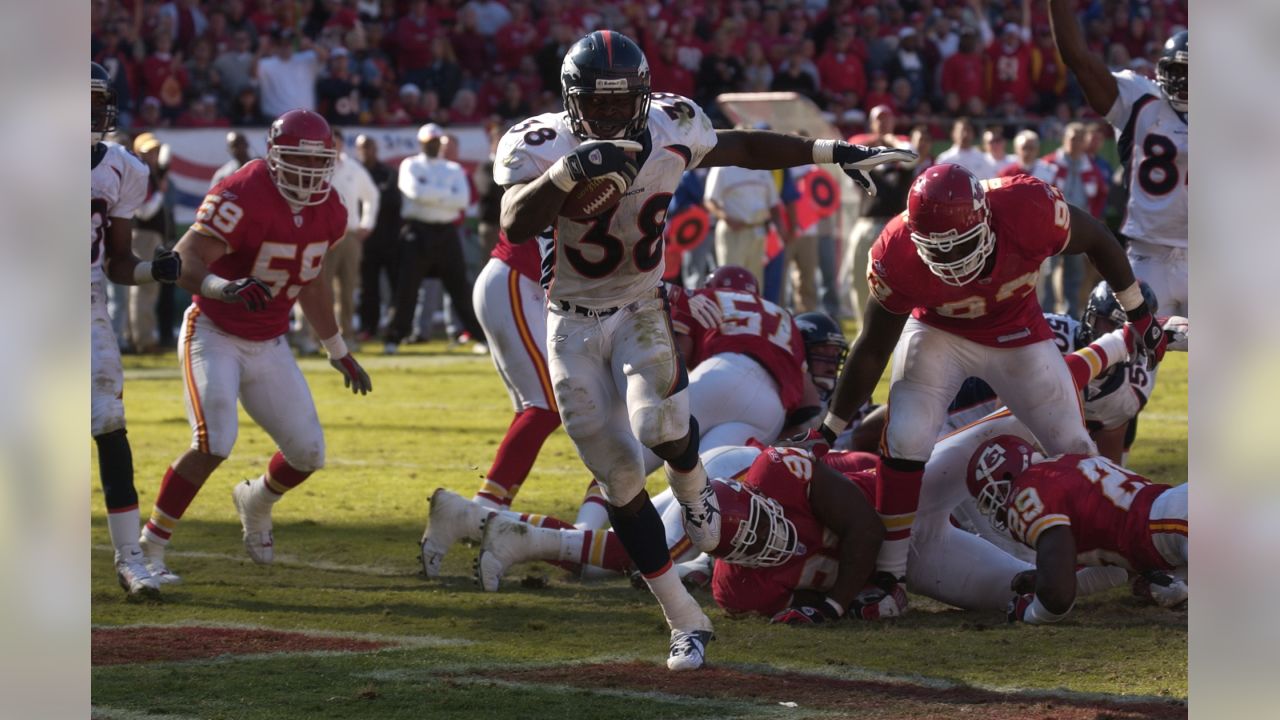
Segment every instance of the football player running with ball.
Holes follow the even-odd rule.
[[[709,551],[719,545],[720,515],[698,455],[698,428],[688,411],[687,374],[676,351],[660,282],[664,270],[662,232],[671,196],[686,169],[729,165],[769,170],[816,163],[837,163],[870,193],[875,189],[863,171],[885,162],[915,159],[914,153],[756,131],[715,131],[706,115],[691,100],[675,95],[650,93],[649,65],[638,45],[619,33],[603,30],[585,35],[566,52],[561,73],[565,112],[538,115],[514,126],[500,141],[494,167],[495,181],[506,187],[500,223],[509,241],[528,242],[549,226],[556,228],[553,252],[544,281],[549,293],[548,355],[553,391],[565,429],[604,493],[613,529],[659,602],[672,630],[668,667],[674,671],[700,668],[712,630],[710,621],[673,572],[660,517],[644,490],[642,445],[663,459],[670,486],[683,508],[687,534],[698,548]],[[583,182],[604,180],[624,190],[594,216],[576,221],[560,216],[567,197]]]
[[[885,429],[881,443],[876,502],[888,532],[877,568],[901,579],[906,573],[911,530],[919,501],[922,476],[953,398],[969,376],[984,379],[1049,453],[1097,454],[1083,418],[1077,389],[1033,292],[1042,260],[1061,253],[1086,255],[1113,289],[1133,328],[1133,342],[1153,351],[1166,341],[1143,297],[1123,249],[1106,227],[1087,212],[1069,205],[1057,189],[1029,176],[980,181],[960,165],[940,164],[921,173],[909,191],[907,212],[891,220],[871,249],[868,279],[872,294],[863,315],[865,322],[853,346],[821,432],[830,443],[869,397],[892,354],[894,358]]]
[[[197,297],[185,315],[178,350],[182,366],[188,415],[193,431],[192,446],[167,468],[151,519],[143,531],[142,544],[151,572],[165,582],[180,581],[164,564],[164,552],[175,527],[205,481],[231,452],[238,431],[237,399],[279,446],[262,476],[235,485],[232,498],[242,521],[244,545],[251,559],[262,565],[273,562],[272,505],[324,465],[324,438],[310,391],[284,338],[295,301],[320,337],[332,364],[353,392],[364,394],[372,390],[370,379],[348,350],[338,329],[330,284],[320,281],[324,255],[345,235],[347,210],[330,183],[337,155],[328,123],[313,111],[291,110],[275,120],[268,132],[268,158],[251,161],[213,188],[197,212],[196,221],[176,246],[183,263],[179,285]]]

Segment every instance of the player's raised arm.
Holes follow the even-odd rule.
[[[856,411],[868,399],[883,373],[909,315],[890,312],[874,297],[869,297],[863,313],[864,322],[841,372],[821,430],[830,443],[845,428]]]
[[[761,130],[722,130],[716,132],[716,144],[699,163],[697,167],[735,166],[753,169],[778,169],[812,164],[839,164],[845,173],[871,195],[875,195],[875,185],[866,171],[886,162],[911,162],[918,158],[916,153],[908,149],[860,146],[837,140],[825,139],[814,140],[797,136]]]
[[[1050,14],[1050,23],[1056,46],[1065,63],[1074,73],[1092,109],[1100,115],[1106,116],[1115,102],[1119,92],[1116,80],[1100,57],[1090,51],[1084,41],[1076,15],[1076,0],[1047,0]]]

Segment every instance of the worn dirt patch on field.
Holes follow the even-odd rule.
[[[779,703],[796,703],[797,718],[805,717],[804,710],[824,715],[833,713],[880,720],[941,720],[959,717],[980,717],[986,720],[1157,720],[1188,717],[1185,704],[1153,702],[1117,702],[1090,699],[1014,696],[992,691],[968,688],[932,688],[908,683],[840,679],[797,673],[754,673],[714,667],[691,673],[671,673],[657,666],[640,663],[620,663],[550,668],[508,673],[503,679],[585,688],[656,692],[694,697],[755,702],[774,707]]]
[[[391,647],[394,643],[352,638],[310,635],[304,633],[248,628],[134,626],[117,628],[93,628],[92,633],[91,661],[93,666],[207,659],[228,655],[239,655],[327,651],[340,652],[365,652]]]

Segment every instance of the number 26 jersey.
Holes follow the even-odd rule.
[[[545,263],[546,272],[542,280],[554,305],[563,302],[598,308],[622,306],[642,297],[659,285],[664,272],[662,231],[671,197],[685,171],[696,167],[717,142],[711,121],[695,103],[678,95],[653,93],[646,133],[639,139],[644,148],[638,153],[639,174],[618,205],[594,218],[578,221],[559,216],[555,223],[554,263]],[[551,165],[583,143],[570,130],[567,113],[544,113],[514,125],[500,140],[494,162],[495,183],[505,186],[532,181],[544,173]]]

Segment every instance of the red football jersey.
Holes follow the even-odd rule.
[[[931,272],[918,255],[906,223],[906,212],[892,219],[872,247],[867,280],[874,295],[887,310],[901,314],[909,312],[924,323],[991,347],[1015,347],[1053,338],[1034,293],[1042,260],[1062,252],[1068,242],[1070,221],[1068,205],[1058,189],[1029,176],[983,180],[990,208],[991,228],[995,236],[994,267],[990,274],[959,287],[946,284]]]
[[[777,382],[782,405],[789,412],[797,408],[803,400],[806,356],[803,339],[790,313],[776,304],[752,294],[724,288],[704,288],[691,293],[669,293],[673,325],[677,332],[685,333],[694,339],[693,357],[686,364],[691,368],[710,356],[723,353],[739,353],[749,356],[762,366]],[[721,307],[722,319],[718,327],[707,330],[693,318],[689,309],[689,298],[693,295],[703,295]]]
[[[1011,536],[1034,549],[1045,529],[1060,525],[1069,526],[1075,540],[1078,562],[1085,565],[1115,565],[1138,571],[1153,569],[1172,570],[1154,546],[1149,523],[1152,505],[1157,497],[1171,488],[1167,485],[1153,483],[1100,456],[1065,455],[1032,466],[1013,482],[1007,507],[1007,520]]]
[[[220,239],[228,245],[229,252],[209,265],[210,273],[232,280],[250,276],[260,279],[270,287],[273,299],[263,311],[251,312],[241,305],[198,296],[193,300],[203,313],[225,332],[250,340],[263,341],[282,335],[288,330],[290,312],[302,287],[320,277],[324,255],[331,246],[343,238],[346,230],[347,209],[334,190],[322,204],[294,211],[277,188],[264,161],[256,158],[212,188],[198,210],[192,230]]]
[[[541,257],[536,238],[520,244],[509,243],[504,234],[500,234],[498,242],[491,253],[491,257],[501,260],[520,274],[537,283],[541,281]]]
[[[796,555],[782,565],[765,568],[754,568],[717,561],[713,572],[712,589],[714,600],[728,612],[735,614],[754,613],[770,616],[787,607],[795,590],[827,591],[833,585],[838,569],[838,537],[821,525],[814,515],[809,500],[809,482],[813,472],[813,456],[799,448],[768,447],[754,462],[739,482],[778,502],[782,507],[785,515],[796,527],[799,543]],[[847,476],[871,498],[874,492],[874,476],[856,472]]]

